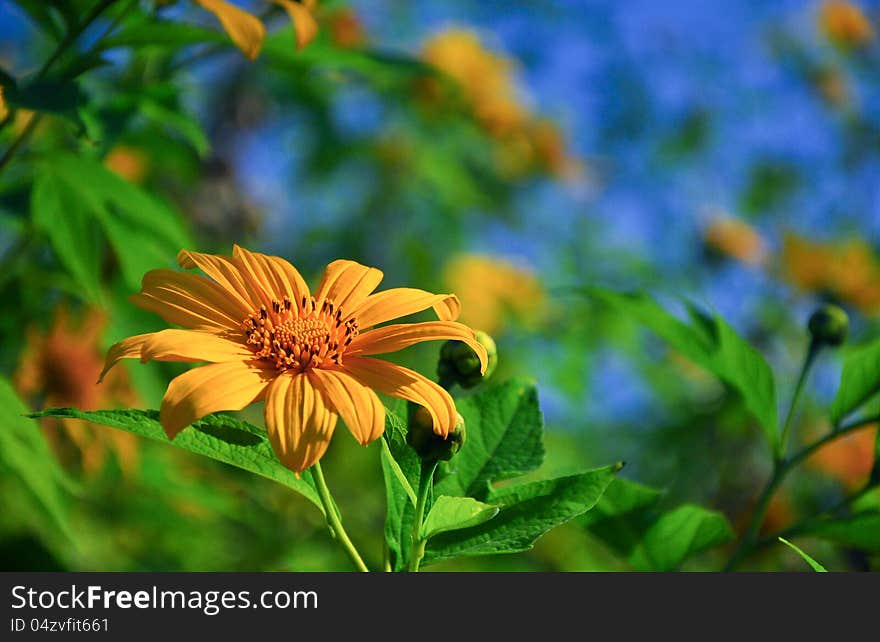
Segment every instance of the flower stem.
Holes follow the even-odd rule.
[[[320,463],[316,462],[312,467],[316,487],[323,506],[328,526],[333,534],[340,542],[359,571],[364,572],[369,571],[344,529],[324,477]]]
[[[785,457],[789,434],[790,427],[808,375],[811,367],[819,351],[821,346],[812,340],[806,354],[784,424],[775,454],[777,462],[781,462]]]
[[[428,495],[432,488],[434,475],[439,462],[436,460],[431,461],[422,461],[421,471],[417,501],[411,536],[412,544],[409,566],[409,572],[418,572],[421,561],[424,556],[427,540],[421,536],[421,530],[423,525]]]
[[[723,569],[725,571],[732,571],[756,548],[760,546],[758,539],[759,532],[774,492],[782,483],[786,477],[795,467],[822,447],[850,433],[863,428],[880,420],[880,416],[872,416],[841,427],[837,430],[824,436],[801,450],[788,459],[775,462],[773,473],[759,499],[746,534],[742,539]],[[797,525],[785,533],[791,534],[791,530],[803,526]]]

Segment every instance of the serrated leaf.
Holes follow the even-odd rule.
[[[426,539],[443,532],[462,529],[478,525],[490,520],[498,514],[500,507],[483,503],[468,497],[452,497],[443,495],[436,498],[429,513],[422,524],[421,537]]]
[[[792,549],[811,566],[814,571],[819,572],[827,572],[827,569],[815,560],[796,545],[781,537],[778,537],[779,541],[790,547]]]
[[[72,533],[69,525],[65,500],[67,480],[56,459],[44,439],[37,422],[24,416],[30,411],[19,399],[8,380],[0,376],[0,463],[18,477],[43,511],[50,519],[52,524],[72,540]]]
[[[849,351],[843,365],[839,387],[830,410],[831,420],[833,424],[837,425],[848,415],[858,408],[880,390],[880,339]]]
[[[728,541],[733,535],[726,518],[720,513],[692,505],[684,505],[667,512],[661,511],[658,506],[662,493],[647,486],[623,479],[615,479],[603,495],[596,507],[579,520],[587,529],[630,563],[634,569],[641,571],[662,571],[676,569],[689,557]]]
[[[843,546],[851,547],[874,552],[880,551],[880,511],[865,511],[844,519],[829,520],[810,527],[809,533],[818,537],[829,540]]]
[[[533,382],[522,379],[515,379],[492,386],[470,397],[458,400],[456,406],[464,419],[467,430],[467,443],[451,463],[452,472],[435,486],[436,493],[453,496],[468,496],[484,500],[489,496],[491,483],[531,472],[540,466],[544,455],[543,436],[543,420],[538,403],[537,392]]]
[[[657,334],[678,351],[716,376],[739,393],[746,407],[758,421],[764,432],[768,444],[775,449],[778,439],[778,422],[775,384],[772,370],[762,355],[742,338],[718,315],[709,316],[690,305],[691,325],[681,321],[662,308],[650,297],[641,293],[620,293],[591,287],[587,292],[598,299],[606,302],[635,319]]]
[[[425,564],[465,555],[481,555],[516,552],[529,550],[544,533],[591,509],[614,478],[620,466],[612,466],[570,476],[528,483],[493,491],[488,500],[499,507],[499,513],[488,522],[472,527],[440,534],[428,541],[425,558]]]
[[[173,440],[168,439],[159,421],[159,411],[125,410],[84,411],[72,408],[54,408],[35,413],[31,417],[58,417],[79,419],[119,429],[158,441],[165,442],[183,449],[254,473],[282,484],[303,495],[323,512],[322,506],[309,470],[304,471],[299,478],[278,461],[265,435],[265,431],[248,423],[227,415],[215,414],[207,416],[188,427]]]
[[[385,483],[387,508],[384,532],[391,566],[393,570],[401,570],[407,566],[410,552],[412,524],[415,517],[415,503],[410,496],[415,497],[413,489],[418,488],[421,474],[421,462],[414,450],[407,445],[405,422],[393,409],[386,408],[386,428],[382,438],[406,483],[399,479],[396,471],[383,459],[383,475]]]
[[[386,440],[382,438],[381,443],[381,454],[383,466],[387,466],[392,474],[408,497],[414,507],[417,503],[417,498],[414,490],[397,462],[391,453],[390,449]]]

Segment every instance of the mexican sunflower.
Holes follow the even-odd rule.
[[[327,447],[340,416],[358,441],[365,446],[383,433],[385,410],[375,391],[412,401],[428,409],[435,432],[445,438],[456,423],[457,415],[453,400],[444,389],[415,371],[370,356],[395,351],[426,340],[461,340],[474,348],[485,370],[486,354],[470,328],[453,320],[461,308],[454,294],[434,294],[413,288],[399,288],[373,293],[384,275],[381,271],[346,259],[330,262],[317,289],[312,294],[299,272],[284,259],[251,252],[235,245],[232,256],[204,254],[182,250],[177,261],[185,269],[199,268],[204,275],[161,269],[148,272],[142,280],[142,291],[131,298],[132,302],[185,329],[171,329],[130,337],[109,348],[104,373],[122,358],[206,363],[171,380],[161,405],[160,420],[170,439],[200,417],[217,411],[238,410],[263,399],[267,433],[278,459],[287,467],[299,473],[318,461]],[[421,323],[378,325],[432,307],[441,320]]]

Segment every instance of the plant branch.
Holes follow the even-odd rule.
[[[326,483],[320,463],[316,462],[312,467],[318,493],[323,506],[328,526],[333,534],[340,542],[359,571],[368,572],[369,570],[345,531],[331,495]]]
[[[417,501],[411,536],[412,544],[409,566],[409,572],[418,572],[421,561],[424,556],[427,540],[421,536],[427,499],[433,485],[434,474],[439,463],[436,459],[432,461],[422,461],[421,471]]]

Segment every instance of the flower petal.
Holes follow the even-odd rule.
[[[223,0],[195,0],[196,3],[216,16],[230,38],[241,51],[251,60],[255,60],[259,54],[265,34],[265,27],[258,18],[238,7]]]
[[[293,375],[284,374],[278,377],[271,383],[266,392],[265,419],[269,439],[278,458],[285,466],[298,473],[313,465],[324,454],[332,436],[338,416],[329,405],[321,392],[313,386],[307,375],[301,373]]]
[[[97,383],[101,383],[109,370],[122,359],[127,358],[140,358],[143,344],[150,337],[152,333],[147,333],[126,338],[111,346],[105,358],[105,364]]]
[[[437,384],[418,373],[398,365],[376,359],[364,357],[346,357],[343,364],[340,368],[352,376],[362,384],[384,394],[408,400],[423,406],[427,409],[433,420],[435,433],[445,438],[454,427],[457,420],[457,413],[454,402],[448,392]]]
[[[178,264],[185,269],[199,268],[222,287],[238,303],[251,312],[259,308],[263,301],[260,291],[256,291],[240,271],[238,267],[228,256],[204,254],[185,250],[181,250],[177,257]]]
[[[287,261],[279,257],[251,252],[235,244],[233,251],[233,256],[243,273],[248,275],[255,281],[264,285],[265,289],[271,294],[273,299],[282,299],[286,294],[292,302],[299,302],[303,296],[310,298],[310,291],[305,281],[297,269]]]
[[[481,372],[485,372],[487,361],[487,354],[485,349],[476,339],[474,331],[466,325],[452,321],[435,321],[409,324],[397,324],[380,327],[358,335],[345,352],[345,356],[360,354],[364,355],[379,354],[397,351],[423,341],[438,340],[456,340],[463,341],[475,351],[481,361]]]
[[[331,300],[337,309],[354,310],[371,294],[381,281],[383,277],[382,271],[348,260],[336,260],[328,265],[315,295],[318,309],[326,298]]]
[[[203,276],[162,269],[150,271],[142,278],[142,291],[129,298],[137,306],[157,314],[170,323],[190,328],[214,327],[240,331],[242,320],[254,310],[219,284]]]
[[[192,369],[171,381],[163,399],[160,410],[160,420],[169,438],[173,439],[181,430],[195,421],[213,412],[239,410],[262,398],[266,388],[277,373],[274,369],[264,369],[252,363],[239,361],[213,364]]]
[[[458,318],[461,307],[457,297],[452,294],[434,294],[423,290],[411,288],[394,288],[369,295],[354,313],[360,328],[364,329],[380,323],[419,312],[433,306],[438,318],[445,321],[453,321]]]
[[[385,418],[385,408],[375,393],[344,372],[314,368],[309,371],[308,375],[314,386],[323,393],[330,404],[339,414],[357,440],[364,446],[378,438],[384,432]]]
[[[294,0],[271,0],[276,4],[282,6],[287,12],[293,25],[296,36],[297,44],[297,48],[301,49],[308,45],[316,36],[318,32],[318,24],[311,11],[314,6],[314,2],[301,2]]]

